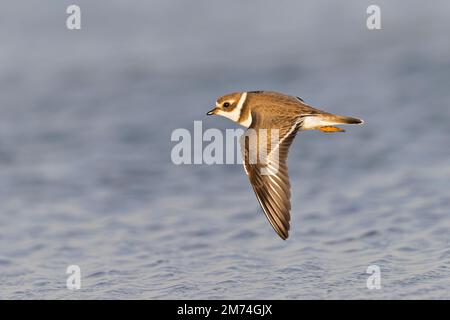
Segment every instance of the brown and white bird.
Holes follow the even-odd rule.
[[[207,115],[220,115],[238,123],[256,133],[256,143],[250,143],[249,139],[241,138],[241,143],[243,155],[244,168],[260,204],[269,222],[280,237],[284,240],[288,238],[288,232],[290,228],[290,185],[287,167],[287,158],[289,148],[299,130],[319,130],[325,132],[344,132],[335,125],[348,124],[363,124],[362,120],[350,117],[331,114],[309,106],[300,98],[269,91],[251,91],[227,94],[217,100],[215,108],[207,113]],[[269,138],[261,139],[261,131],[270,136],[270,131],[276,129],[279,138],[274,142]],[[250,161],[253,153],[259,154],[256,161]]]

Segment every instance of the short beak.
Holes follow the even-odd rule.
[[[208,112],[207,111],[207,115],[212,115],[216,114],[217,110],[217,108],[215,108],[213,109]]]

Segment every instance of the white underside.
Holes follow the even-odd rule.
[[[249,128],[252,122],[252,118],[251,113],[249,113],[248,118],[244,121],[240,122],[239,124],[247,128]]]
[[[336,125],[340,123],[338,123],[322,119],[318,116],[307,116],[303,118],[303,123],[301,128],[304,130],[309,130],[324,126]]]

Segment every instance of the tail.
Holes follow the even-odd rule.
[[[325,120],[328,117],[329,121],[331,122],[331,121],[335,123],[333,124],[357,124],[359,125],[364,123],[365,122],[361,119],[346,116],[328,115],[330,116],[323,116]]]
[[[360,125],[364,123],[364,121],[360,119],[351,117],[334,115],[332,114],[318,114],[314,115],[306,116],[302,128],[305,130],[319,130],[325,132],[346,132],[342,129],[334,126],[336,125],[347,124],[355,124]]]

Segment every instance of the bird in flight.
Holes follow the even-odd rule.
[[[290,226],[291,195],[287,164],[287,159],[289,148],[298,131],[307,130],[319,130],[323,132],[345,132],[336,125],[351,124],[362,124],[363,120],[351,117],[335,115],[312,107],[305,103],[301,98],[270,91],[251,91],[227,94],[221,97],[216,101],[216,106],[206,115],[219,115],[227,118],[247,128],[246,132],[241,138],[241,147],[243,155],[244,168],[260,205],[272,227],[283,240],[287,239]]]

